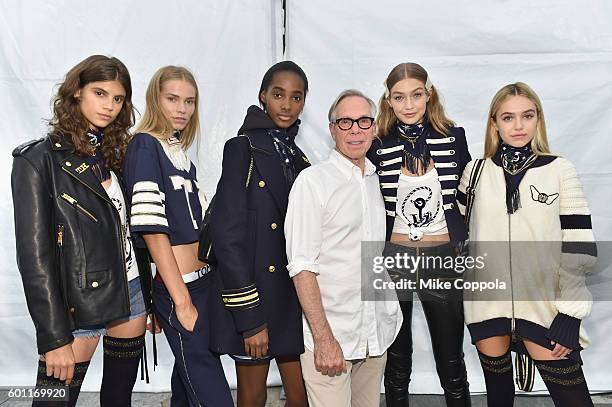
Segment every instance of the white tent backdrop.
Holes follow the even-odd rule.
[[[286,58],[298,62],[308,74],[310,86],[298,141],[315,163],[326,157],[331,146],[325,115],[331,101],[343,89],[354,86],[378,100],[387,71],[399,62],[412,61],[423,64],[444,96],[448,114],[465,128],[473,157],[481,156],[486,113],[491,96],[501,85],[519,80],[529,83],[543,99],[552,149],[574,161],[582,178],[591,207],[597,239],[612,239],[612,219],[605,207],[612,191],[612,163],[606,159],[611,151],[604,132],[612,126],[612,25],[612,4],[604,0],[591,0],[587,6],[567,0],[517,1],[408,2],[399,0],[357,1],[287,0]],[[14,146],[44,134],[53,89],[69,68],[89,54],[100,53],[119,57],[131,70],[135,105],[143,112],[146,83],[159,66],[174,64],[190,67],[198,79],[201,94],[202,140],[192,151],[199,164],[199,177],[207,194],[213,194],[218,177],[223,143],[237,131],[247,106],[256,102],[256,95],[263,73],[270,64],[282,59],[282,4],[281,0],[185,1],[179,3],[160,1],[79,1],[7,0],[0,2],[0,133],[5,139],[4,160],[0,160],[3,180],[0,184],[0,224],[6,232],[0,242],[0,252],[6,263],[0,270],[0,353],[0,386],[33,384],[36,360],[33,326],[29,318],[15,261],[10,183],[11,151]],[[610,313],[612,302],[597,302],[591,317],[584,322],[595,345],[584,353],[585,371],[591,390],[612,390],[608,349],[612,348]],[[414,320],[415,353],[412,392],[439,393],[426,326],[419,307],[415,307]],[[161,334],[158,343],[160,363],[148,386],[138,380],[137,391],[168,391],[172,357]],[[472,391],[485,389],[473,346],[465,345]],[[98,350],[83,387],[86,391],[99,389],[101,354]],[[223,359],[229,382],[236,384],[231,360]],[[275,369],[268,383],[280,383]]]

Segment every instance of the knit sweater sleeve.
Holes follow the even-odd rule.
[[[565,159],[559,158],[561,166],[560,191],[560,220],[562,240],[561,266],[559,272],[559,293],[555,302],[556,307],[559,312],[578,319],[582,319],[590,314],[592,303],[592,297],[585,284],[585,274],[596,262],[597,250],[592,228],[590,212],[575,168],[572,163]]]

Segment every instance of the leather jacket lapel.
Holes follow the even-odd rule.
[[[72,153],[60,160],[60,165],[63,171],[69,174],[88,188],[102,199],[112,204],[112,202],[100,182],[91,169],[91,166],[85,162],[81,156]]]

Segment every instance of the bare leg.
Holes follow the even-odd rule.
[[[299,356],[291,357],[276,358],[276,362],[278,366],[285,391],[287,397],[285,407],[307,407],[308,405],[305,386],[302,374]]]
[[[269,361],[257,364],[244,364],[236,363],[237,380],[238,384],[237,403],[237,407],[265,407],[267,396],[266,382],[269,369]]]

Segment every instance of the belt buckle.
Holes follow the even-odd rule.
[[[203,277],[210,272],[211,268],[210,269],[210,265],[207,264],[201,268],[197,270],[198,279]]]

